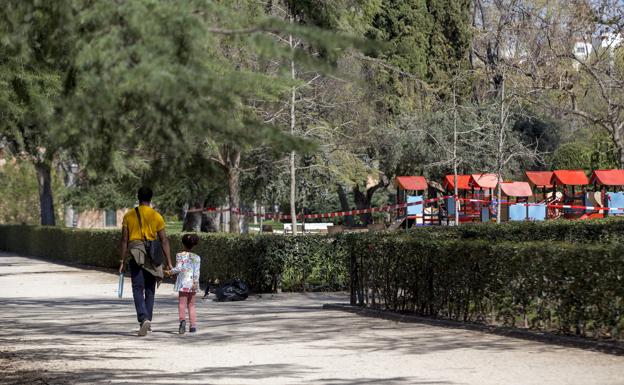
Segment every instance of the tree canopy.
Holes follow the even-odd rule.
[[[282,0],[190,1],[143,0],[110,2],[86,0],[6,0],[0,12],[0,147],[4,156],[35,171],[41,224],[55,224],[58,205],[80,209],[131,206],[136,187],[144,182],[160,189],[159,206],[168,213],[178,213],[185,207],[228,204],[233,214],[253,203],[288,210],[328,211],[394,201],[391,179],[400,174],[423,174],[435,180],[452,171],[494,172],[507,179],[520,179],[522,169],[577,166],[582,168],[622,166],[624,159],[624,105],[622,101],[624,15],[616,0],[581,1],[385,0]],[[55,201],[52,185],[61,179],[74,180]],[[583,56],[574,51],[581,43],[587,50]],[[3,179],[15,171],[0,169]],[[232,218],[232,229],[237,229],[238,218]]]

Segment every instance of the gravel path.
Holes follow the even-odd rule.
[[[162,284],[158,292],[152,333],[148,337],[136,338],[137,327],[128,280],[122,300],[116,296],[117,276],[108,272],[80,269],[12,255],[0,252],[0,325],[0,383],[15,384],[115,383],[216,384],[580,384],[624,384],[624,357],[471,331],[451,329],[419,324],[406,324],[320,309],[323,303],[346,301],[344,294],[297,294],[267,295],[237,303],[198,302],[198,334],[181,336],[177,334],[177,299],[170,284]]]

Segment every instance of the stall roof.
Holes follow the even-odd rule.
[[[458,186],[458,190],[470,190],[471,188],[469,184],[470,176],[471,175],[457,175]],[[443,182],[443,187],[446,189],[450,189],[448,190],[454,189],[454,175],[452,174],[450,175],[446,175]]]
[[[586,185],[590,183],[584,171],[582,170],[555,170],[551,179],[551,183],[555,184],[564,185]]]
[[[429,187],[427,181],[424,176],[399,176],[395,178],[395,182],[398,187],[404,190],[412,190],[416,191],[421,190],[425,190]]]
[[[537,187],[548,187],[546,188],[552,187],[551,181],[553,173],[552,171],[526,171],[526,175],[528,179],[531,184]]]
[[[624,170],[616,169],[609,170],[595,170],[592,174],[590,179],[590,183],[595,183],[600,185],[611,186],[620,186],[624,185]]]
[[[498,179],[496,174],[472,174],[470,177],[469,184],[472,188],[472,186],[484,189],[489,189],[497,187]]]
[[[501,189],[504,194],[510,197],[529,197],[533,195],[533,193],[530,184],[527,182],[502,182],[501,185]]]

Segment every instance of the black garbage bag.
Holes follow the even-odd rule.
[[[244,282],[239,279],[233,279],[222,284],[219,288],[215,289],[216,300],[220,302],[231,301],[241,301],[247,299],[249,292],[248,286]]]

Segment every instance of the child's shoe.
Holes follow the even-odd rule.
[[[180,321],[179,330],[179,334],[184,334],[186,330],[186,322],[187,321],[184,320]]]
[[[196,332],[196,328],[195,326],[191,326],[189,329],[190,334],[191,333],[195,333]]]

